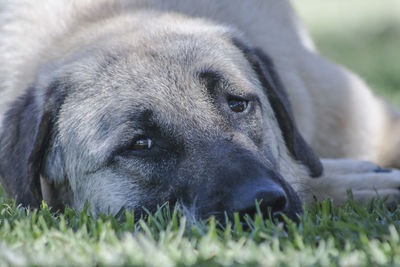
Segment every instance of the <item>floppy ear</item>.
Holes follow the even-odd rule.
[[[0,172],[1,184],[9,196],[17,196],[17,202],[25,206],[38,207],[42,201],[42,197],[40,181],[40,174],[50,137],[53,120],[54,105],[56,101],[52,95],[52,90],[48,91],[44,96],[40,96],[35,87],[30,87],[24,95],[14,102],[9,110],[5,115],[0,136]],[[44,100],[39,101],[39,99],[44,98]]]
[[[252,49],[247,46],[238,40],[234,40],[234,44],[243,52],[257,74],[260,81],[267,95],[274,113],[282,132],[286,146],[295,159],[299,161],[309,168],[310,174],[313,177],[317,177],[322,175],[323,169],[321,162],[301,135],[296,125],[286,91],[280,79],[278,74],[275,70],[272,60],[260,49]]]

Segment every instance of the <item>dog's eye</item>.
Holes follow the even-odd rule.
[[[228,103],[229,107],[233,112],[237,112],[238,113],[243,112],[247,109],[248,105],[248,101],[244,100],[245,99],[235,98],[230,98],[232,99],[228,99]]]
[[[151,139],[147,138],[143,138],[135,141],[131,147],[132,150],[140,151],[143,150],[148,150],[152,148],[153,147],[153,143]]]

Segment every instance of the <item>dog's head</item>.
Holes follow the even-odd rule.
[[[301,180],[311,176],[319,176],[322,171],[321,164],[297,130],[285,91],[272,62],[264,52],[251,48],[224,28],[199,21],[180,18],[180,24],[175,24],[175,18],[166,17],[153,18],[146,28],[123,32],[111,38],[96,39],[77,53],[67,56],[63,60],[42,69],[37,80],[20,99],[16,101],[6,115],[1,136],[0,165],[3,186],[9,194],[17,196],[17,200],[26,205],[37,206],[43,198],[54,206],[66,203],[80,210],[88,200],[94,212],[117,212],[121,207],[138,210],[145,206],[149,211],[166,202],[180,202],[201,217],[232,212],[253,213],[257,199],[263,212],[284,213],[293,218],[302,210],[297,191],[301,191]]]

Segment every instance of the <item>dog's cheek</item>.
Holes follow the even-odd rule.
[[[257,108],[252,115],[248,117],[245,121],[240,123],[239,127],[239,131],[249,137],[256,146],[256,147],[261,148],[264,142],[263,123],[262,118],[261,111]]]
[[[261,128],[262,128],[261,133],[261,137],[262,141],[261,146],[265,156],[270,159],[272,159],[275,164],[275,168],[280,172],[280,157],[282,157],[282,150],[287,150],[282,137],[279,129],[278,124],[273,114],[272,108],[268,104],[268,100],[265,98],[262,109],[264,111],[260,120]]]
[[[65,168],[64,159],[61,146],[58,142],[56,137],[51,137],[51,139],[44,163],[43,171],[43,175],[50,181],[48,182],[56,183],[60,184],[65,182],[66,175]]]
[[[263,142],[262,144],[264,155],[267,158],[273,163],[275,168],[296,192],[302,197],[301,194],[304,190],[304,181],[309,178],[308,172],[306,167],[293,159],[287,148],[284,140],[281,134],[278,123],[273,115],[272,109],[269,105],[265,104],[262,109],[266,111],[263,117],[263,128],[262,133]]]
[[[75,177],[76,189],[74,193],[74,202],[73,206],[78,210],[82,210],[87,202],[89,203],[92,213],[96,215],[100,213],[109,214],[107,213],[115,214],[122,208],[130,210],[134,210],[141,206],[141,201],[143,197],[142,191],[139,185],[135,183],[135,179],[132,177],[128,177],[117,173],[111,169],[106,169],[108,170],[101,171],[85,176]]]

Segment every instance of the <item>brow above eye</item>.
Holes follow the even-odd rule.
[[[220,72],[213,70],[208,69],[200,72],[198,74],[199,79],[202,84],[204,84],[208,91],[210,95],[215,95],[215,91],[217,87],[221,85],[224,81],[225,80],[223,76]]]

